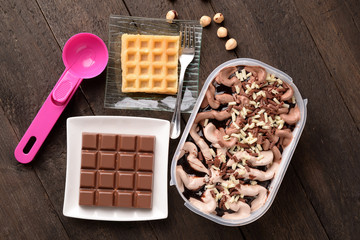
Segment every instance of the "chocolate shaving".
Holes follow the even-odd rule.
[[[264,97],[261,95],[260,95],[256,97],[255,102],[259,102],[260,99]]]
[[[219,168],[220,166],[221,161],[220,160],[218,156],[216,156],[214,160],[214,166]]]
[[[222,177],[223,180],[228,180],[230,177],[230,175],[226,174],[225,173]]]
[[[246,200],[242,198],[239,198],[238,202],[239,201],[246,203]]]
[[[220,208],[224,209],[225,207],[226,197],[227,196],[223,195],[220,200],[219,205]]]
[[[252,117],[256,115],[255,110],[254,112],[247,114],[248,119],[249,118]]]
[[[251,180],[256,178],[256,176],[250,174],[249,176],[249,180],[250,178]]]
[[[233,157],[227,150],[226,155],[231,159]]]
[[[213,189],[212,191],[211,189],[210,193],[213,198],[216,198],[216,195]]]
[[[224,190],[224,188],[220,185],[216,185],[215,188],[220,192]]]
[[[249,149],[244,149],[246,152],[250,154],[251,153],[253,152]]]
[[[226,163],[222,163],[221,168],[220,167],[221,171],[226,171],[226,166],[227,168]]]
[[[239,142],[235,144],[241,147],[247,149],[251,147],[247,144],[239,143]]]
[[[267,99],[271,99],[272,97],[272,93],[271,93],[269,88],[266,92],[265,90],[265,94]]]
[[[246,108],[252,112],[256,109],[255,106],[251,105],[250,105]]]
[[[278,104],[272,100],[270,99],[268,99],[269,103],[276,107]]]
[[[231,193],[235,191],[236,191],[238,190],[234,187],[228,189],[229,191],[229,193]]]
[[[252,152],[248,154],[255,157],[258,157],[258,153],[254,153]]]
[[[246,165],[244,166],[247,172],[250,172],[250,170],[249,166]]]
[[[239,160],[235,155],[231,157],[233,158],[232,159],[237,163],[239,162]]]
[[[227,171],[226,169],[226,173],[230,173],[230,174],[235,172],[236,171],[232,169],[228,169]]]
[[[235,189],[235,191],[233,191],[229,194],[231,195],[229,196],[240,195],[240,192],[239,191]]]

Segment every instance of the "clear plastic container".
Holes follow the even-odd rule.
[[[307,112],[306,106],[307,104],[307,99],[303,99],[299,91],[293,82],[292,78],[285,73],[260,61],[248,58],[238,58],[226,62],[217,67],[208,77],[204,85],[198,98],[192,113],[185,128],[172,160],[171,169],[171,179],[170,184],[171,186],[175,185],[181,196],[185,202],[185,206],[195,213],[222,225],[229,226],[240,226],[248,224],[260,218],[270,207],[274,200],[281,183],[289,164],[306,122]],[[261,66],[265,68],[267,72],[274,75],[287,83],[293,88],[296,101],[300,110],[301,118],[297,123],[293,131],[293,139],[290,144],[290,145],[285,148],[282,154],[282,160],[278,169],[269,187],[269,192],[267,200],[263,206],[257,210],[251,213],[249,217],[240,219],[232,220],[222,219],[224,218],[211,214],[205,214],[190,204],[179,189],[176,180],[176,164],[181,150],[185,142],[199,109],[209,85],[221,69],[230,66],[236,66],[238,65]]]

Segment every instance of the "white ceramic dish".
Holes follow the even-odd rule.
[[[260,218],[270,207],[276,195],[296,147],[299,140],[306,121],[307,113],[306,107],[307,103],[307,99],[304,100],[297,88],[294,84],[292,78],[283,72],[264,63],[257,60],[246,58],[238,58],[226,62],[217,67],[208,77],[204,85],[196,103],[193,111],[186,126],[181,139],[172,160],[171,171],[171,180],[170,185],[176,185],[178,191],[185,202],[185,206],[195,213],[200,215],[217,223],[228,226],[239,226],[248,224]],[[299,122],[297,123],[293,132],[293,139],[290,145],[283,150],[281,163],[278,170],[269,187],[269,194],[266,203],[261,208],[251,213],[250,217],[236,220],[227,220],[215,215],[207,214],[203,213],[193,206],[192,206],[179,189],[176,182],[176,165],[180,151],[184,144],[194,121],[209,85],[221,69],[230,66],[236,66],[238,65],[261,66],[265,68],[268,73],[273,74],[290,85],[294,90],[294,95],[300,110],[301,118]]]
[[[75,117],[67,119],[67,163],[65,192],[63,214],[68,217],[96,220],[121,221],[137,221],[163,219],[168,217],[167,184],[167,173],[169,137],[170,125],[169,121],[156,119],[135,117],[105,116],[93,116],[89,117]],[[81,156],[82,132],[112,133],[117,134],[154,135],[156,139],[155,148],[154,174],[153,195],[153,202],[152,209],[121,208],[115,207],[81,206],[79,204],[80,171],[81,165]]]

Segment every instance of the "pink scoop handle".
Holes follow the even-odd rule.
[[[72,74],[66,69],[44,103],[24,135],[17,146],[14,153],[16,158],[18,162],[23,163],[28,163],[32,161],[35,156],[51,130],[59,117],[67,105],[71,98],[74,94],[77,88],[81,84],[82,79]]]

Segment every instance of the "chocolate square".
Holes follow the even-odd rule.
[[[151,208],[152,200],[153,171],[155,158],[154,155],[155,137],[151,136],[142,136],[93,133],[83,133],[83,140],[81,152],[80,192],[79,197],[79,204],[91,206],[106,206],[146,208]]]
[[[130,208],[133,206],[133,192],[131,191],[116,191],[115,196],[115,206],[121,207],[125,207]]]
[[[98,171],[98,187],[101,188],[108,188],[113,189],[114,187],[114,179],[115,173],[113,171],[107,172],[109,171]]]
[[[151,208],[152,202],[152,193],[150,192],[137,192],[139,191],[135,192],[134,201],[134,207],[139,208]]]
[[[90,188],[94,188],[95,187],[96,177],[96,171],[87,170],[83,170],[81,171],[80,182],[80,187]]]
[[[96,205],[103,206],[113,206],[113,195],[114,197],[113,191],[102,190],[98,190],[97,193],[97,200]]]
[[[97,149],[98,135],[99,134],[93,133],[83,133],[82,138],[82,148],[85,149]]]
[[[153,174],[151,173],[145,173],[137,172],[136,175],[136,189],[139,190],[151,190],[152,188],[152,182]]]
[[[119,161],[119,164],[118,169],[121,170],[134,170],[135,166],[135,153],[119,153],[118,157]]]
[[[82,151],[81,162],[81,168],[88,169],[95,169],[96,167],[96,163],[97,153],[96,151],[92,151],[84,150]]]
[[[80,190],[79,200],[79,204],[82,205],[94,205],[95,190]]]
[[[116,165],[116,153],[114,152],[100,152],[99,155],[99,168],[102,169],[115,169]]]
[[[128,190],[134,189],[134,173],[132,172],[117,172],[117,188],[120,189],[130,189]]]
[[[141,152],[153,152],[154,150],[155,141],[155,137],[153,136],[138,136],[137,143],[137,150]]]
[[[113,134],[101,134],[100,137],[100,149],[105,150],[116,150],[117,142],[116,144],[117,135]]]
[[[153,167],[154,155],[149,153],[140,153],[138,154],[137,155],[136,166],[136,170],[139,171],[153,171]]]
[[[119,149],[122,151],[135,151],[136,149],[136,136],[130,135],[122,135],[120,140]]]

